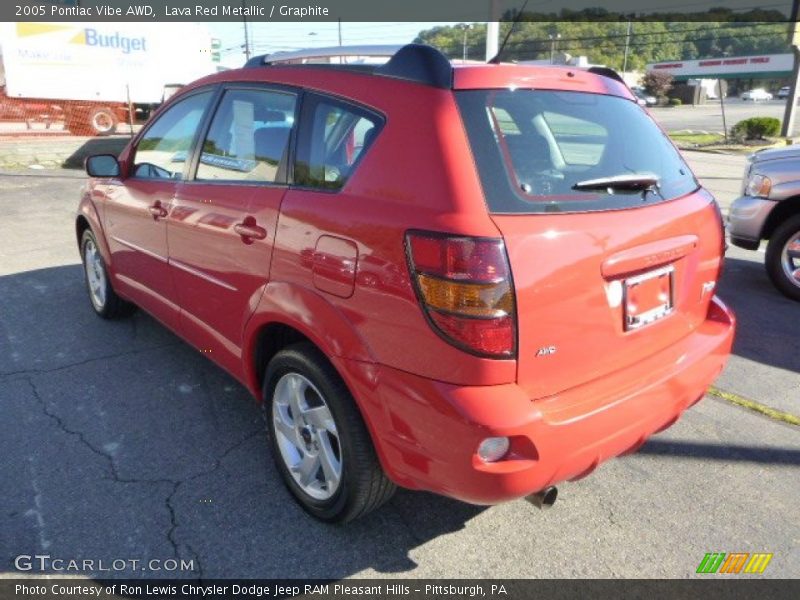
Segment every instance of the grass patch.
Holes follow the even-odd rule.
[[[677,132],[672,132],[668,134],[674,142],[689,145],[704,145],[720,143],[724,142],[724,137],[722,134],[714,133],[699,133]]]

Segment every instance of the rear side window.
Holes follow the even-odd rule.
[[[380,116],[368,110],[336,100],[309,94],[304,99],[294,171],[295,185],[333,191],[341,189],[352,174],[359,160],[370,146],[382,125],[382,120]]]
[[[651,203],[672,199],[693,191],[699,187],[691,172],[666,136],[637,104],[620,97],[580,92],[517,89],[513,90],[468,90],[455,92],[491,213],[521,213],[606,210],[640,206],[644,200]],[[582,183],[599,179],[634,176],[656,177],[658,184],[648,190],[616,189],[579,189]]]
[[[296,98],[294,94],[264,90],[244,89],[227,90],[214,116],[207,136],[203,143],[196,175],[197,180],[274,183],[285,181],[285,169],[279,168],[287,160],[290,135],[294,121]]]
[[[206,108],[213,93],[209,91],[192,95],[179,101],[162,112],[147,130],[137,144],[134,159],[133,176],[143,178],[161,178],[182,179],[187,156]]]

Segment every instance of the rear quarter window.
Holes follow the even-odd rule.
[[[383,124],[383,117],[369,110],[343,101],[308,93],[303,101],[294,170],[294,185],[329,191],[339,191],[353,174],[358,164],[378,134]]]

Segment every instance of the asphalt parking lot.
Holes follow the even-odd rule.
[[[652,114],[667,131],[690,130],[723,133],[722,107],[718,101],[710,101],[703,105],[674,107],[653,107],[649,109]],[[783,119],[786,104],[785,100],[760,101],[756,103],[751,101],[743,101],[738,98],[733,97],[725,99],[725,117],[728,130],[741,120],[755,116],[768,117]]]
[[[141,311],[125,322],[105,322],[93,315],[84,291],[72,220],[83,176],[78,171],[0,171],[0,407],[1,498],[0,576],[18,575],[13,562],[18,555],[48,554],[54,558],[104,560],[183,558],[193,563],[186,572],[124,570],[110,573],[84,572],[86,576],[319,577],[689,577],[707,552],[767,552],[775,554],[763,577],[800,577],[800,537],[796,506],[800,491],[800,428],[708,396],[670,429],[652,438],[638,453],[606,463],[589,478],[560,486],[559,501],[551,511],[539,511],[523,500],[489,508],[466,505],[429,494],[401,491],[380,511],[344,528],[316,523],[292,502],[271,462],[256,408],[244,388]],[[761,265],[763,254],[731,249],[719,294],[736,310],[740,323],[733,356],[717,387],[800,416],[800,308],[773,290]],[[713,155],[690,155],[692,165],[726,205],[742,172],[732,165],[726,176]]]

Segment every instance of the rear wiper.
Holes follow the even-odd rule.
[[[572,187],[573,190],[608,190],[610,194],[617,190],[624,191],[653,191],[658,192],[659,182],[659,177],[650,173],[623,174],[582,181],[575,183]]]

